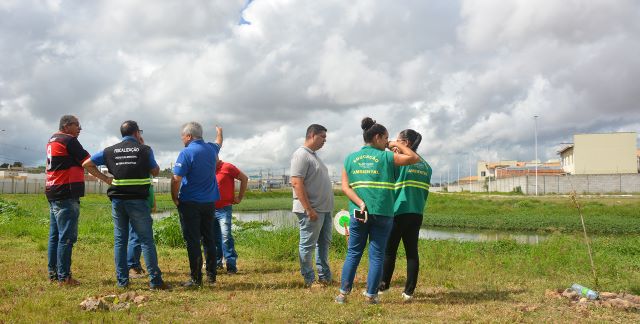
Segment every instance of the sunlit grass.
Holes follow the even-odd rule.
[[[113,232],[108,199],[102,196],[84,197],[81,206],[80,235],[74,251],[72,272],[83,283],[79,288],[61,289],[48,282],[46,272],[46,246],[48,226],[48,204],[42,196],[7,195],[0,199],[0,307],[0,322],[257,322],[350,322],[363,321],[386,322],[421,322],[480,321],[484,322],[545,321],[616,321],[637,322],[640,318],[638,313],[601,309],[577,310],[566,301],[544,298],[545,289],[566,288],[575,281],[591,287],[593,282],[585,247],[578,233],[555,233],[539,245],[526,245],[508,241],[486,242],[420,241],[420,274],[415,302],[403,305],[400,295],[406,272],[404,253],[401,246],[391,292],[382,296],[382,305],[366,306],[360,293],[364,289],[368,257],[364,256],[356,278],[356,288],[345,306],[332,302],[338,287],[314,290],[303,289],[297,258],[297,230],[287,229],[268,232],[247,224],[236,232],[240,274],[236,276],[221,274],[216,286],[192,291],[178,287],[170,292],[148,292],[146,279],[132,280],[132,288],[152,298],[145,306],[122,312],[87,313],[80,311],[78,305],[86,296],[116,293],[113,257]],[[592,242],[601,290],[640,293],[640,237],[635,234],[599,235]],[[565,203],[542,200],[536,202],[527,197],[505,197],[505,201],[485,203],[482,198],[460,196],[432,195],[427,213],[443,214],[457,206],[479,217],[483,214],[469,210],[474,206],[486,211],[503,208],[497,215],[513,215],[513,210],[531,209],[529,216],[535,218],[535,210],[544,215],[544,210]],[[157,236],[159,261],[165,280],[177,286],[189,277],[186,249],[179,246],[180,233],[170,218],[165,225],[172,223],[173,244],[162,240],[163,235]],[[345,248],[345,238],[335,233],[330,256],[335,279],[339,279]],[[290,199],[286,197],[247,198],[246,202],[264,200]],[[592,205],[593,210],[607,210],[606,203]],[[622,212],[611,209],[620,217],[630,219],[623,207]],[[534,306],[535,311],[523,311],[522,305]],[[572,212],[572,207],[567,205],[564,212]],[[591,213],[585,204],[586,218]],[[159,200],[170,200],[165,194]],[[157,233],[162,222],[156,222]]]

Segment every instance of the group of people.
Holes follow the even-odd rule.
[[[114,227],[114,251],[117,286],[128,287],[130,277],[144,273],[139,260],[143,254],[152,289],[170,289],[169,285],[163,281],[153,237],[151,211],[153,204],[152,176],[158,175],[159,168],[151,148],[144,144],[143,132],[135,121],[124,121],[120,128],[122,141],[90,156],[78,141],[81,128],[78,118],[72,115],[61,116],[58,130],[47,143],[46,192],[50,207],[50,229],[48,253],[49,279],[63,285],[78,285],[71,273],[72,248],[77,239],[80,197],[84,196],[84,169],[101,181],[110,185],[107,194],[111,201]],[[348,248],[340,282],[340,292],[334,300],[343,304],[352,290],[357,267],[369,240],[369,266],[365,296],[369,303],[379,303],[378,294],[389,289],[394,269],[397,249],[402,239],[407,257],[407,281],[402,295],[405,300],[410,300],[415,290],[419,268],[418,235],[429,190],[431,167],[416,151],[421,141],[421,135],[410,128],[400,132],[396,140],[389,142],[389,133],[384,126],[367,117],[362,120],[364,147],[346,157],[342,174],[342,190],[349,199],[350,218]],[[223,140],[222,128],[217,127],[215,143],[204,142],[202,126],[194,121],[182,125],[181,138],[184,146],[175,163],[171,183],[171,197],[178,210],[181,227],[189,261],[190,279],[182,285],[195,288],[203,284],[203,255],[204,251],[206,282],[215,283],[217,271],[225,269],[222,263],[224,257],[227,273],[237,273],[237,256],[231,231],[232,205],[242,202],[249,178],[235,166],[218,158]],[[298,218],[300,234],[299,249],[300,270],[306,287],[327,286],[333,282],[328,255],[332,237],[333,190],[327,167],[315,153],[326,143],[327,130],[323,125],[313,124],[307,128],[304,144],[294,152],[291,161],[291,183],[293,190],[293,211]],[[105,165],[111,176],[101,173],[97,166]],[[240,188],[236,196],[235,179],[240,180]],[[314,253],[318,277],[317,281],[313,265]]]
[[[114,253],[117,287],[128,287],[130,277],[144,273],[140,265],[140,254],[144,256],[151,289],[167,289],[171,288],[162,278],[153,237],[151,210],[153,206],[152,176],[158,176],[159,168],[151,148],[144,144],[143,131],[135,121],[129,120],[122,123],[120,130],[122,141],[91,156],[78,141],[81,128],[78,118],[72,115],[61,116],[58,132],[52,135],[47,145],[46,187],[45,191],[50,207],[50,225],[48,255],[48,267],[49,279],[63,286],[80,284],[71,274],[71,258],[73,246],[77,239],[80,197],[84,196],[84,169],[100,180],[110,185],[106,193],[111,200],[114,229]],[[222,258],[224,254],[228,273],[237,273],[234,241],[231,232],[232,205],[241,201],[247,187],[248,177],[232,164],[220,160],[218,154],[223,142],[222,128],[217,127],[216,143],[206,143],[202,138],[202,126],[194,121],[182,126],[181,137],[185,147],[180,153],[174,167],[171,182],[172,200],[177,207],[190,265],[190,279],[183,285],[190,287],[202,285],[202,269],[203,263],[201,243],[204,247],[207,281],[212,283],[216,281],[217,270],[223,269]],[[97,166],[105,165],[111,176],[101,173]],[[235,194],[235,178],[241,182],[239,193]]]
[[[418,239],[432,173],[430,165],[416,153],[422,138],[420,134],[411,129],[402,130],[395,141],[389,141],[389,133],[384,126],[367,117],[362,120],[364,146],[359,150],[350,154],[345,158],[342,173],[342,190],[349,199],[349,211],[350,215],[348,247],[340,282],[340,291],[334,300],[338,303],[345,303],[353,287],[356,271],[369,240],[369,265],[365,295],[367,302],[374,304],[379,302],[378,294],[388,290],[394,270],[397,250],[401,239],[404,245],[407,257],[407,279],[402,296],[407,301],[413,298],[419,270]],[[291,161],[291,181],[294,199],[292,211],[297,215],[300,229],[299,254],[301,273],[308,288],[317,285],[328,286],[332,281],[332,274],[329,266],[328,253],[332,235],[331,213],[334,207],[333,192],[327,168],[315,153],[326,143],[327,129],[320,125],[314,124],[308,127],[304,144],[294,152]],[[313,263],[313,251],[318,274],[316,281]]]

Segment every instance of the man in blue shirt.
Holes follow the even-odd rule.
[[[150,208],[147,202],[151,181],[150,174],[156,176],[159,172],[159,167],[149,146],[143,144],[142,132],[135,121],[124,121],[120,128],[123,138],[122,142],[109,147],[91,157],[83,166],[88,167],[99,165],[106,165],[108,170],[114,177],[107,192],[112,204],[112,214],[114,225],[114,248],[117,282],[118,287],[126,288],[129,284],[129,271],[127,261],[127,245],[130,226],[137,235],[141,245],[150,280],[151,289],[167,289],[171,288],[162,280],[161,272],[158,266],[157,253],[153,237],[152,225],[153,221],[150,214]]]
[[[173,169],[174,174],[171,181],[171,188],[172,198],[178,209],[183,236],[186,242],[190,268],[190,280],[185,283],[185,287],[196,287],[202,285],[202,252],[200,246],[201,241],[205,248],[207,282],[216,283],[216,254],[214,225],[215,219],[215,203],[219,198],[219,194],[215,171],[217,157],[223,141],[222,128],[216,127],[217,132],[216,143],[204,142],[202,138],[202,126],[196,122],[190,122],[182,126],[181,137],[185,147],[180,153]]]

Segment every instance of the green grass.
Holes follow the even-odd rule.
[[[507,196],[456,194],[431,194],[429,199],[423,224],[430,227],[448,227],[529,231],[558,232],[576,232],[581,231],[579,214],[569,198],[556,196],[535,198],[524,196]],[[617,197],[599,197],[597,198],[579,198],[586,225],[590,233],[609,234],[636,233],[640,232],[640,199],[635,198],[629,199]]]
[[[399,295],[405,279],[405,258],[401,247],[391,293],[383,296],[379,306],[365,306],[359,292],[365,287],[367,256],[363,257],[356,279],[356,289],[346,305],[337,305],[331,301],[337,293],[337,287],[317,290],[304,290],[297,260],[297,230],[288,229],[269,232],[260,229],[257,223],[243,223],[235,233],[241,273],[236,276],[220,275],[217,286],[193,291],[178,288],[168,292],[146,292],[146,280],[140,279],[132,281],[132,289],[150,296],[150,301],[143,307],[121,312],[80,312],[78,305],[85,297],[116,292],[113,259],[113,232],[108,201],[104,196],[89,196],[82,199],[78,242],[74,249],[72,271],[83,284],[78,288],[62,289],[46,281],[46,256],[48,221],[48,206],[44,197],[32,195],[5,195],[0,198],[0,305],[0,322],[299,322],[427,322],[474,321],[489,322],[594,321],[639,322],[640,314],[603,308],[577,309],[565,300],[546,299],[544,290],[569,287],[574,281],[593,288],[593,282],[585,247],[579,234],[557,232],[538,245],[518,244],[512,241],[483,242],[420,241],[420,274],[415,303],[403,304]],[[594,238],[592,245],[601,290],[640,294],[640,237],[637,231],[613,235],[601,234]],[[568,213],[572,211],[570,204],[561,209],[565,199],[532,199],[528,197],[506,197],[500,200],[493,197],[454,195],[432,195],[427,213],[455,214],[455,206],[477,217],[467,219],[499,219],[526,209],[531,220],[525,224],[535,224],[541,215],[559,223],[547,209],[554,207]],[[188,278],[188,264],[185,250],[181,245],[175,216],[155,224],[159,261],[165,280],[175,285]],[[627,204],[634,206],[635,201],[618,202],[600,199],[585,204],[585,218],[594,217],[592,213],[608,210],[629,222]],[[330,254],[332,270],[338,280],[345,251],[345,238],[335,234]],[[291,198],[277,197],[248,197],[244,203],[284,199]],[[618,221],[602,217],[602,226],[616,225]],[[487,216],[476,210],[497,211]],[[170,201],[166,195],[158,200]]]

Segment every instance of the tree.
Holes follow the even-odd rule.
[[[8,163],[4,163],[0,165],[0,168],[4,168],[5,169],[9,167],[10,165]]]
[[[13,163],[12,167],[21,167],[23,166],[22,162],[17,161]]]
[[[173,173],[170,167],[160,171],[158,175],[158,177],[165,177],[169,178],[172,177]]]

